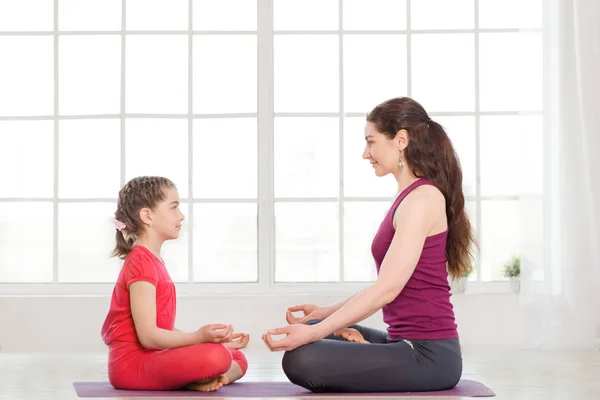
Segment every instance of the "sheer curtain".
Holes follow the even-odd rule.
[[[544,62],[546,89],[544,103],[547,110],[544,127],[544,222],[541,230],[539,221],[534,221],[535,209],[541,205],[539,199],[525,195],[521,197],[522,223],[522,246],[520,303],[525,314],[524,347],[535,349],[600,348],[600,23],[600,0],[546,0],[548,20]]]

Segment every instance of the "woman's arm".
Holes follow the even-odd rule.
[[[144,347],[154,349],[168,349],[181,347],[194,344],[201,343],[202,339],[199,332],[187,333],[162,329],[156,326],[156,289],[154,285],[145,281],[138,281],[133,283],[129,287],[131,308],[136,332],[141,343]]]
[[[426,237],[428,236],[436,220],[436,212],[431,212],[445,206],[444,199],[438,191],[433,192],[430,187],[420,187],[426,190],[415,190],[403,200],[395,214],[396,230],[395,234],[381,266],[379,276],[376,282],[363,290],[327,318],[318,324],[313,325],[316,340],[321,339],[338,330],[354,324],[366,318],[394,300],[404,287],[412,274],[420,257]]]
[[[353,295],[341,301],[330,306],[326,307],[327,311],[327,317],[328,317],[340,309],[357,295]]]

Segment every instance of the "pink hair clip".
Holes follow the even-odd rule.
[[[118,231],[122,231],[126,226],[123,222],[120,221],[115,219],[114,221],[115,227]]]

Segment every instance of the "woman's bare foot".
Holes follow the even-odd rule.
[[[210,392],[218,390],[225,385],[229,383],[227,378],[224,376],[220,376],[209,380],[198,381],[190,384],[186,386],[186,389],[196,391],[206,392]]]
[[[341,337],[350,342],[363,343],[369,343],[369,342],[365,340],[361,333],[357,330],[352,328],[344,328],[340,330],[339,330],[334,333],[334,336],[339,337]]]

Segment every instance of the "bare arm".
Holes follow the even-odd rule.
[[[186,333],[176,330],[172,331],[159,328],[156,325],[156,287],[147,281],[138,281],[133,283],[129,286],[131,309],[136,331],[139,339],[142,345],[147,348],[156,349],[171,349],[199,343],[203,342],[200,332]]]
[[[357,295],[355,294],[341,301],[330,306],[326,307],[327,311],[327,317],[328,317],[339,310],[340,309]]]
[[[416,191],[412,195],[407,197],[401,204],[395,217],[397,229],[381,267],[378,279],[375,283],[366,288],[323,321],[318,324],[314,325],[315,336],[320,339],[340,329],[354,324],[366,318],[394,300],[403,289],[413,272],[420,257],[426,237],[430,232],[436,220],[436,216],[431,210],[438,210],[441,205],[439,196],[433,195],[428,190]]]

